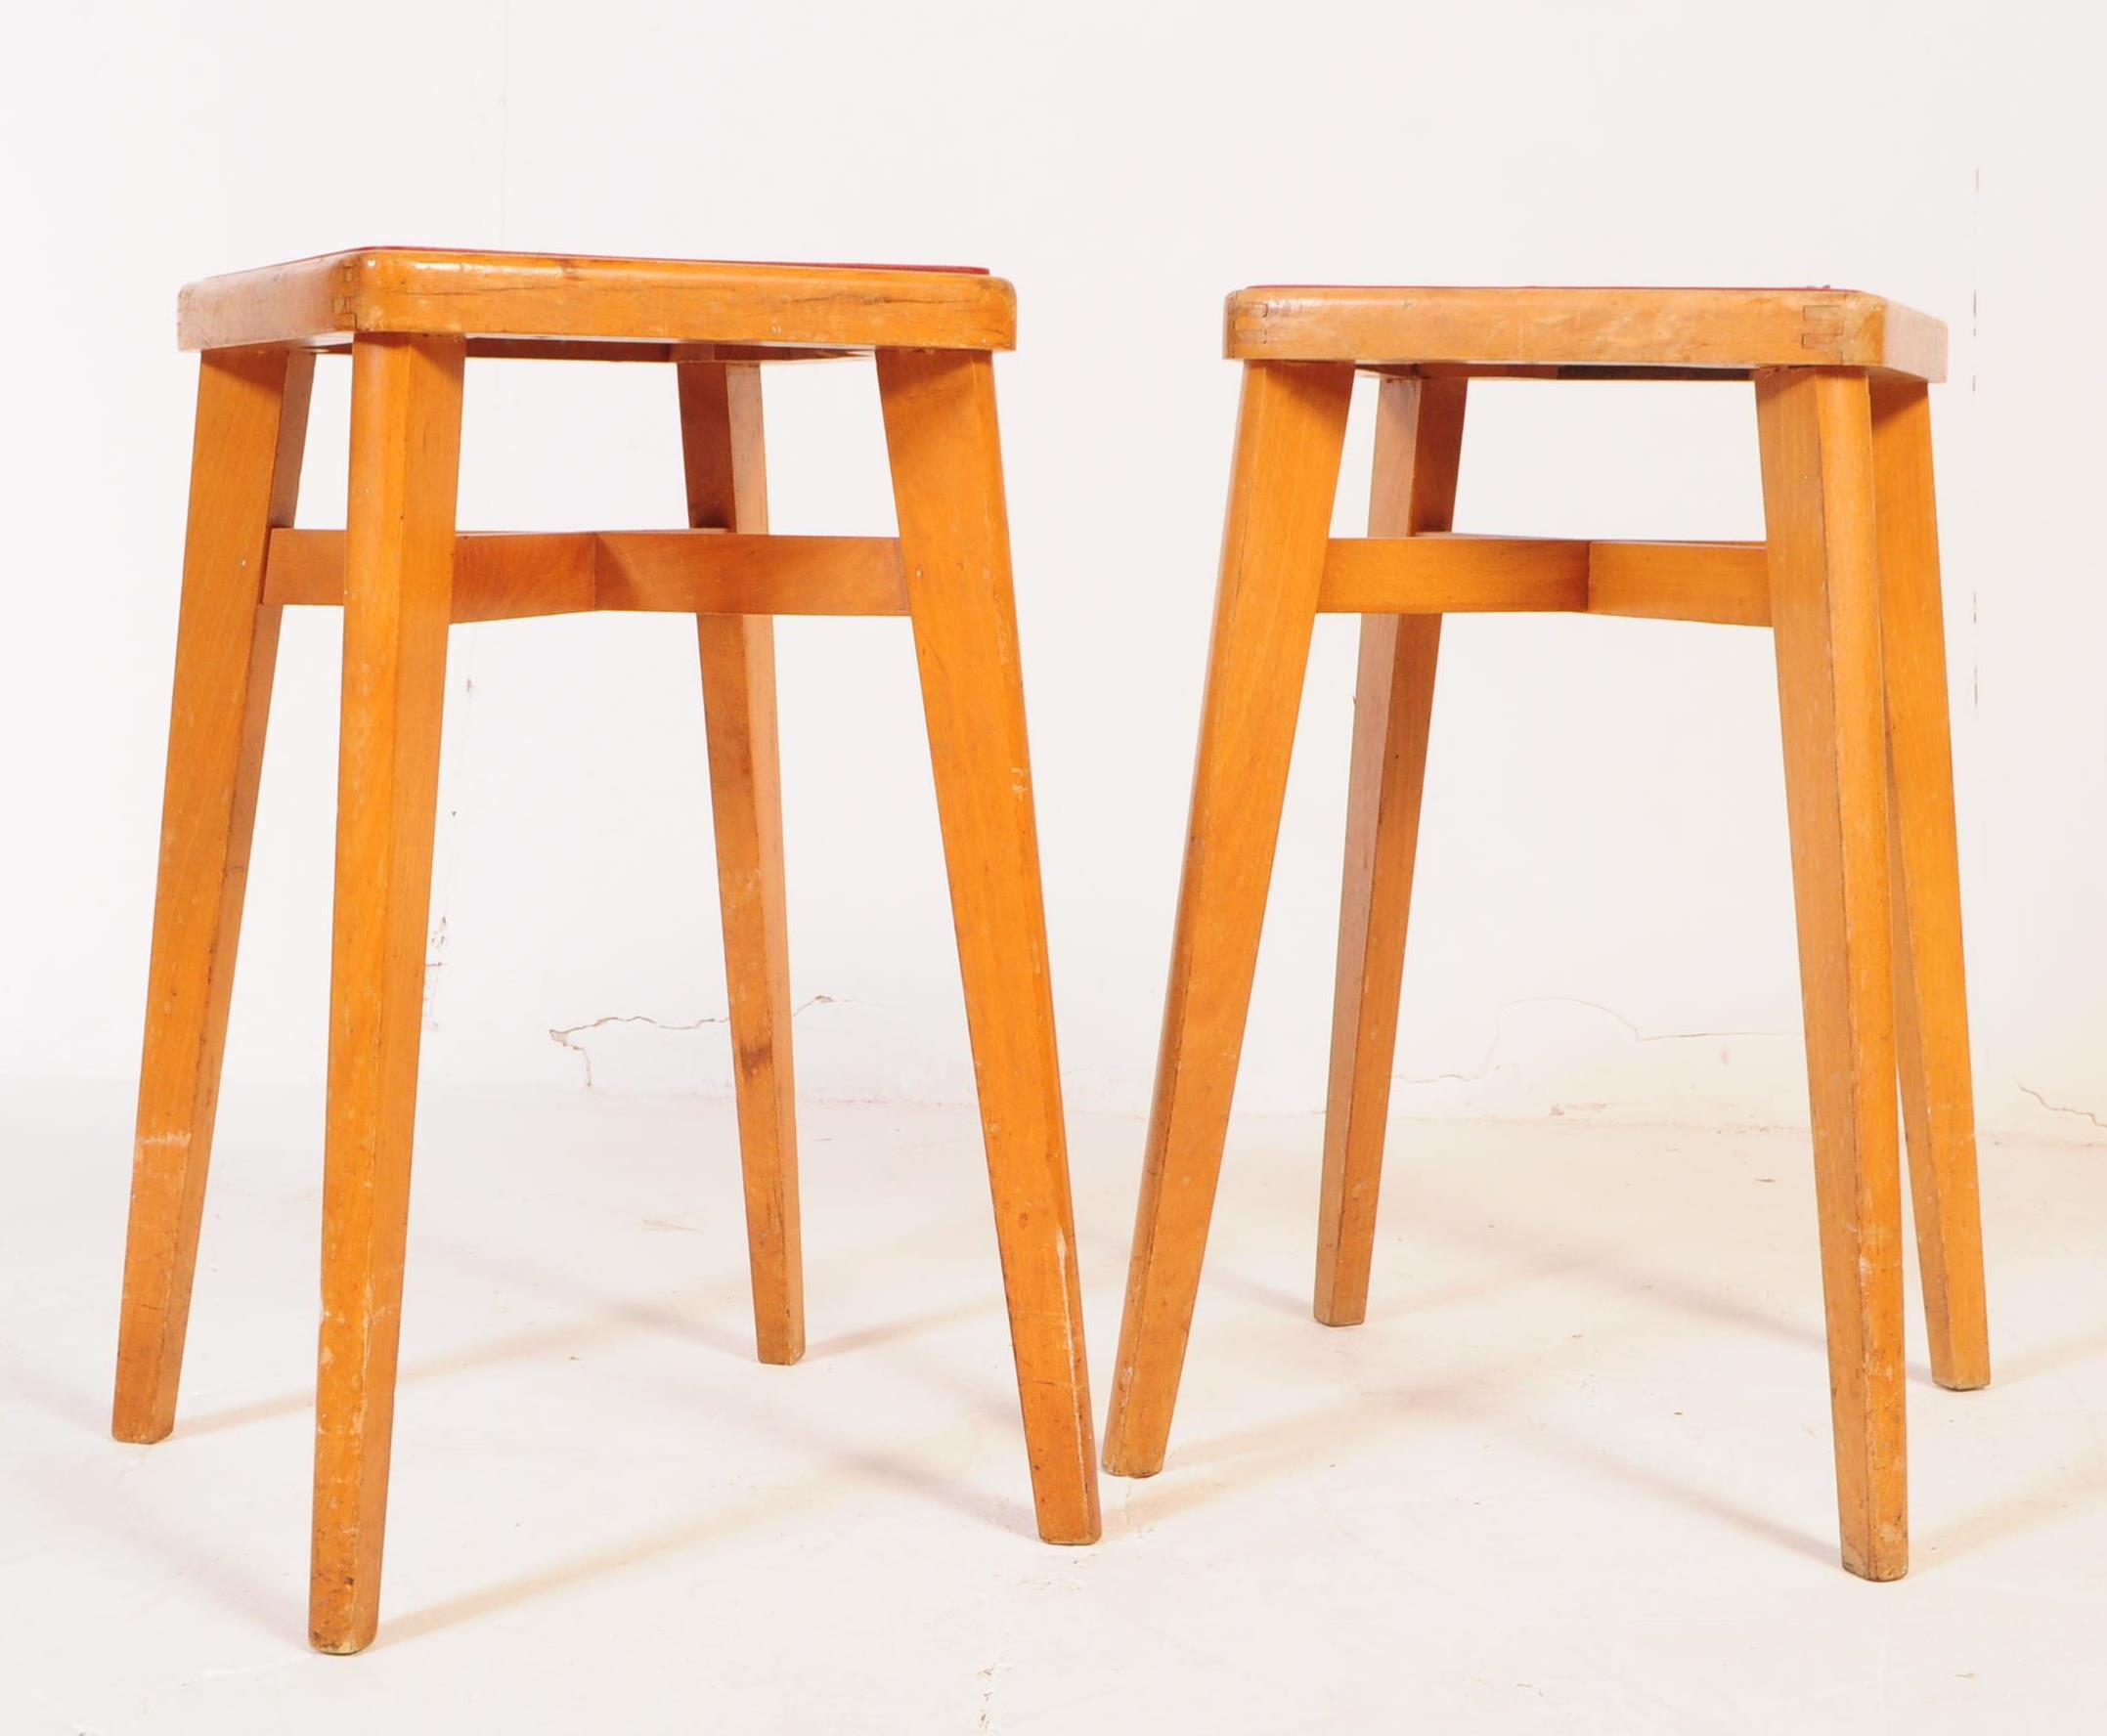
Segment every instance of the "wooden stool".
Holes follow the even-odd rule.
[[[1989,1379],[1927,389],[1945,373],[1945,327],[1872,296],[1836,290],[1263,288],[1229,298],[1226,353],[1247,365],[1153,1113],[1107,1434],[1106,1468],[1142,1477],[1162,1468],[1220,1164],[1314,616],[1321,610],[1363,615],[1313,1311],[1323,1324],[1364,1320],[1440,617],[1447,612],[1558,610],[1773,627],[1776,637],[1808,1055],[1844,1565],[1871,1579],[1907,1571],[1900,1193],[1895,1103],[1899,1067],[1934,1374],[1962,1390]],[[1468,381],[1479,377],[1754,380],[1768,542],[1681,544],[1492,539],[1450,534]],[[1328,537],[1355,369],[1382,378],[1368,539]]]
[[[787,1365],[805,1348],[771,615],[908,616],[920,669],[1039,1532],[1050,1542],[1092,1542],[1100,1524],[990,353],[1014,345],[1014,292],[981,272],[624,260],[388,249],[351,252],[208,281],[183,292],[179,341],[201,360],[113,1420],[118,1439],[151,1443],[172,1429],[282,606],[341,603],[345,611],[311,1603],[314,1645],[352,1652],[373,1637],[379,1600],[448,623],[616,609],[689,613],[697,620],[759,1356]],[[659,362],[676,366],[690,529],[656,533],[456,536],[455,509],[464,358],[488,356]],[[759,364],[789,357],[875,352],[899,519],[899,539],[768,535]],[[347,352],[353,361],[348,522],[342,532],[292,529],[314,357]]]

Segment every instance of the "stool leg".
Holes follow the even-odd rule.
[[[111,1428],[120,1441],[157,1442],[173,1427],[282,613],[262,601],[268,530],[291,524],[296,504],[314,357],[281,349],[209,352],[201,357],[123,1289]]]
[[[990,356],[970,352],[881,351],[877,367],[951,898],[1039,1533],[1049,1542],[1089,1543],[1101,1535],[1092,1426],[1017,633]]]
[[[1365,1319],[1441,617],[1371,615],[1362,620],[1320,1206],[1320,1224],[1313,1313],[1322,1324],[1345,1327]],[[1369,536],[1397,537],[1451,529],[1466,398],[1466,381],[1383,380],[1379,401]]]
[[[354,341],[335,899],[326,1151],[310,1628],[317,1649],[348,1653],[366,1646],[375,1632],[389,1466],[453,561],[463,350],[460,338],[362,335]]]
[[[1902,1577],[1908,1562],[1900,1192],[1889,895],[1888,788],[1869,391],[1864,374],[1807,369],[1759,373],[1756,386],[1799,938],[1843,1556],[1850,1571],[1877,1581]]]
[[[766,1364],[794,1365],[804,1353],[805,1339],[786,910],[772,621],[769,617],[703,616],[697,619],[758,1356]],[[678,368],[689,525],[763,534],[768,529],[761,378],[759,366],[690,363]]]
[[[1105,1466],[1117,1475],[1147,1476],[1161,1470],[1190,1326],[1231,1106],[1327,544],[1352,382],[1347,364],[1247,364],[1245,375],[1156,1085],[1107,1432]]]
[[[1944,638],[1927,390],[1921,382],[1878,378],[1870,385],[1889,746],[1897,1042],[1912,1197],[1934,1378],[1945,1387],[1967,1390],[1988,1384],[1990,1369]]]

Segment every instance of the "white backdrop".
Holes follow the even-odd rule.
[[[1935,394],[1982,1119],[2086,1138],[2107,1118],[2106,810],[2102,363],[2089,339],[2101,268],[2097,14],[1940,4],[1172,7],[441,5],[337,10],[198,4],[46,10],[15,23],[3,144],[7,625],[0,636],[0,1073],[128,1076],[137,1066],[195,364],[173,350],[173,291],[187,279],[341,246],[407,241],[620,253],[984,263],[1019,284],[1022,350],[998,364],[1062,1046],[1075,1106],[1142,1108],[1154,1056],[1237,383],[1217,345],[1221,294],[1245,282],[1838,282],[1888,293],[1951,322],[1953,381]],[[1805,1116],[1778,729],[1767,636],[1729,629],[1547,619],[1454,623],[1444,648],[1399,1061],[1407,1111],[1780,1122]],[[679,620],[641,617],[468,627],[453,638],[425,1076],[721,1092],[729,1078],[693,635]],[[800,1089],[814,1096],[958,1099],[971,1079],[909,644],[900,623],[785,623],[779,640]],[[1474,395],[1458,525],[1515,533],[1751,537],[1761,526],[1747,388],[1505,385]],[[333,620],[302,611],[286,627],[231,1042],[230,1077],[319,1078],[324,1052],[337,640]],[[469,528],[672,525],[680,520],[672,381],[657,369],[472,365],[461,512]],[[1352,681],[1353,624],[1325,622],[1315,648],[1240,1102],[1304,1109],[1322,1102]],[[891,513],[869,368],[843,363],[769,376],[771,516],[778,531],[885,531]],[[303,503],[307,523],[339,522],[346,369],[323,367]],[[1369,437],[1362,401],[1339,516],[1358,520]]]

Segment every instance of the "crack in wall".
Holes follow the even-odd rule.
[[[667,1033],[684,1033],[729,1022],[729,1014],[724,1016],[707,1016],[688,1022],[669,1022],[647,1015],[608,1015],[569,1027],[551,1028],[548,1034],[557,1045],[578,1055],[584,1063],[584,1089],[593,1088],[593,1061],[589,1050],[574,1040],[581,1034],[616,1024],[645,1024]],[[792,1010],[793,1020],[814,1006],[863,1004],[825,994],[816,994]]]
[[[1538,1005],[1572,1005],[1594,1011],[1621,1025],[1638,1045],[1685,1041],[1788,1037],[1792,1033],[1770,1030],[1738,1029],[1702,1029],[1648,1033],[1613,1007],[1582,997],[1563,995],[1538,995],[1518,998],[1502,1004],[1494,1015],[1492,1034],[1479,1068],[1471,1072],[1447,1072],[1425,1075],[1393,1073],[1395,1083],[1411,1085],[1482,1082],[1496,1070],[1496,1061],[1509,1014],[1519,1008]]]
[[[2107,1120],[2085,1108],[2052,1103],[2041,1092],[2015,1079],[2014,1083],[2021,1092],[2032,1098],[2044,1108],[2055,1113],[2084,1119],[2102,1132],[2107,1132]]]

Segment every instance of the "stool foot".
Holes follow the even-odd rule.
[[[789,1366],[805,1354],[805,1330],[784,867],[772,621],[767,617],[700,616],[698,630],[757,1347],[761,1362]],[[689,524],[693,527],[764,534],[768,528],[761,375],[758,365],[681,364],[678,371]]]
[[[261,603],[267,532],[294,520],[314,358],[281,349],[208,352],[201,358],[134,1162],[112,1416],[115,1437],[139,1443],[162,1440],[174,1424],[280,625],[281,609]]]
[[[990,356],[975,352],[880,351],[877,367],[981,1110],[1039,1535],[1048,1542],[1095,1542],[1101,1528],[1074,1227]]]
[[[1870,384],[1889,748],[1897,1043],[1911,1191],[1933,1374],[1940,1385],[1961,1391],[1985,1386],[1991,1378],[1964,969],[1947,677],[1927,391],[1923,383],[1882,376]]]
[[[1850,1571],[1874,1581],[1900,1578],[1908,1568],[1900,1187],[1891,946],[1886,752],[1870,400],[1864,374],[1798,369],[1758,374],[1756,384],[1805,1018],[1843,1560]]]
[[[1441,623],[1440,616],[1370,615],[1362,619],[1321,1193],[1313,1312],[1318,1322],[1339,1327],[1365,1320],[1398,1016],[1401,979]],[[1388,378],[1380,389],[1368,535],[1397,537],[1451,529],[1468,383]]]
[[[1328,540],[1353,375],[1349,365],[1259,363],[1246,369],[1161,1048],[1106,1439],[1105,1467],[1123,1476],[1151,1476],[1163,1465],[1217,1184]]]
[[[356,1651],[371,1641],[376,1627],[390,1455],[453,561],[463,352],[460,338],[360,336],[354,341],[334,929],[324,1196],[323,1315],[319,1341],[310,1631],[321,1651]]]

